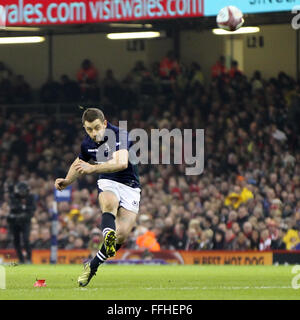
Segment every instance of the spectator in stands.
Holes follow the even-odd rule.
[[[100,246],[103,240],[103,238],[101,230],[97,228],[94,228],[91,233],[91,238],[89,242],[88,241],[88,246],[87,246],[90,251],[90,257],[94,257],[100,249]]]
[[[199,235],[196,229],[194,228],[189,228],[187,232],[187,240],[185,250],[198,250],[199,248],[200,240]]]
[[[200,86],[204,86],[204,76],[201,67],[197,62],[193,62],[191,65],[191,66],[190,70],[188,74],[189,84],[190,90],[195,90],[196,87]]]
[[[264,85],[261,75],[261,72],[259,71],[255,71],[251,80],[252,89],[252,93],[255,94],[256,94],[257,91],[261,91],[263,89]]]
[[[61,76],[61,84],[62,98],[61,96],[62,102],[64,102],[68,103],[73,102],[79,102],[80,100],[80,90],[79,86],[77,82],[70,79],[69,78],[68,76],[64,74],[64,75]]]
[[[11,103],[13,100],[13,89],[10,78],[8,77],[6,77],[6,70],[2,70],[2,72],[1,71],[1,64],[0,66],[0,103]],[[2,76],[1,74],[2,73]]]
[[[13,95],[12,97],[13,91],[12,93],[13,88],[12,87],[12,83],[11,79],[13,74],[11,70],[1,61],[0,62],[0,103],[11,103],[13,100]]]
[[[165,218],[164,223],[163,229],[161,234],[158,239],[158,241],[162,249],[166,249],[168,248],[170,243],[173,236],[174,222],[174,218],[170,216],[169,216]]]
[[[259,230],[253,229],[251,233],[250,244],[250,249],[253,250],[259,250],[260,238],[260,233],[257,231]]]
[[[12,87],[12,91],[14,103],[22,104],[23,103],[28,103],[32,101],[32,94],[30,85],[26,82],[23,75],[18,75],[14,77],[14,81]]]
[[[159,70],[161,79],[168,80],[173,80],[179,75],[180,71],[180,67],[178,62],[173,51],[169,51],[165,57],[161,60]]]
[[[105,77],[103,80],[103,93],[104,97],[108,99],[111,103],[119,105],[120,101],[120,87],[119,83],[115,78],[113,71],[110,69],[109,68],[106,72]]]
[[[238,62],[235,60],[234,59],[231,63],[231,67],[229,71],[228,72],[230,78],[233,79],[242,75],[242,73],[240,69],[239,68]]]
[[[238,215],[236,211],[232,210],[229,213],[227,223],[227,228],[230,229],[232,228],[232,224],[237,221],[238,217]]]
[[[243,232],[239,232],[236,237],[233,244],[233,250],[242,251],[249,250],[250,248],[250,240],[248,239],[247,238]]]
[[[131,72],[132,78],[133,76],[133,81],[137,84],[141,83],[142,80],[145,74],[146,72],[147,74],[147,68],[145,66],[143,61],[140,60],[136,62],[134,67],[133,68]]]
[[[174,236],[174,227],[180,223],[188,238],[193,235],[187,230],[196,229],[200,238],[199,250],[212,249],[214,234],[218,229],[224,230],[226,237],[225,249],[243,248],[257,248],[257,233],[267,228],[271,238],[271,248],[282,245],[281,238],[289,251],[299,243],[299,234],[295,229],[300,207],[299,192],[299,164],[300,160],[297,112],[289,115],[290,109],[300,105],[296,100],[295,105],[290,101],[287,92],[297,96],[298,85],[283,76],[267,81],[260,92],[252,92],[250,82],[244,77],[238,80],[234,79],[219,80],[208,88],[192,91],[187,90],[188,82],[184,78],[175,95],[172,90],[169,95],[158,93],[154,95],[143,96],[128,74],[125,92],[131,90],[126,99],[131,103],[131,112],[119,113],[112,102],[110,110],[112,122],[121,118],[129,120],[129,127],[143,128],[148,131],[154,128],[205,128],[205,160],[207,164],[202,175],[193,177],[184,175],[185,166],[140,165],[140,175],[143,188],[143,196],[141,200],[141,213],[148,216],[148,222],[138,221],[137,229],[146,223],[153,230],[162,230],[156,234],[161,249],[171,249]],[[76,142],[81,137],[77,134],[80,124],[75,121],[59,121],[54,114],[32,113],[28,115],[11,112],[0,118],[0,190],[0,228],[5,226],[6,220],[5,216],[7,201],[4,191],[5,185],[15,182],[21,177],[31,182],[33,191],[38,201],[38,206],[31,224],[39,230],[50,226],[49,217],[53,188],[53,179],[56,171],[65,169],[75,151]],[[99,225],[99,209],[97,205],[97,191],[92,186],[97,176],[79,179],[74,185],[71,206],[60,205],[59,247],[63,249],[70,234],[75,231],[84,242],[84,248],[89,241],[86,230],[80,225],[85,224],[91,230]],[[69,222],[68,214],[75,203],[80,212],[83,220],[75,219]],[[252,226],[252,237],[246,241],[244,226],[248,221]],[[136,236],[133,232],[126,247],[135,248]],[[160,81],[151,70],[151,76],[158,81],[156,86],[161,90]],[[238,201],[234,201],[232,197],[226,206],[226,198],[233,193]],[[270,218],[276,222],[275,232],[271,231]],[[282,225],[287,225],[287,232],[276,230]],[[199,232],[195,223],[189,224],[195,219],[203,231]],[[183,71],[182,77],[189,76]],[[70,117],[76,117],[74,112]],[[131,96],[135,96],[135,103]]]
[[[186,230],[185,227],[183,223],[176,223],[174,229],[172,238],[170,240],[170,246],[174,248],[174,249],[183,250],[185,249],[187,242],[188,238],[187,240]]]
[[[51,236],[49,228],[42,228],[41,231],[40,235],[40,239],[36,242],[35,247],[37,249],[50,249],[51,245]]]
[[[85,248],[83,239],[80,237],[76,237],[74,241],[74,245],[73,249],[83,249]]]
[[[141,61],[140,65],[136,65],[134,69],[133,74],[137,74],[135,76],[138,80],[140,93],[141,95],[145,95],[147,96],[152,95],[152,96],[158,93],[158,89],[159,85],[156,80],[154,75],[146,68],[142,62]]]
[[[284,236],[283,238],[283,242],[286,244],[286,248],[287,250],[291,250],[294,247],[298,245],[299,242],[300,244],[300,235],[297,229],[298,229],[298,226],[292,226],[294,227],[290,228]]]
[[[30,245],[31,249],[36,249],[40,242],[39,232],[38,229],[32,229],[30,233],[29,240]]]
[[[244,205],[243,205],[239,207],[238,212],[238,216],[237,223],[239,224],[240,228],[243,228],[244,223],[247,222],[249,218],[249,214],[246,206]],[[244,230],[246,236],[247,236],[246,233],[251,232],[250,230],[250,226],[248,224],[246,227],[246,230]]]
[[[150,251],[160,251],[160,246],[156,238],[156,233],[150,230],[147,230],[146,232],[138,236],[136,240],[136,245],[137,243],[138,248],[142,249],[146,249]]]
[[[235,235],[232,230],[233,229],[227,229],[226,227],[225,236],[225,245],[224,249],[229,250],[233,250],[234,240],[236,236]]]
[[[4,80],[9,80],[12,75],[12,71],[1,61],[0,62],[0,83]]]
[[[65,249],[68,244],[68,231],[64,228],[62,228],[60,224],[59,225],[58,229],[59,229],[57,237],[57,244],[59,249]]]
[[[271,249],[271,244],[272,240],[268,229],[265,229],[260,232],[260,242],[259,249],[260,251],[269,250]]]
[[[298,233],[298,239],[300,239],[300,223],[298,223],[295,227],[295,229]],[[298,241],[297,244],[295,244],[292,248],[292,250],[300,250],[300,241]]]
[[[136,99],[138,99],[136,90],[134,90],[132,83],[132,78],[129,76],[128,76],[124,78],[124,79],[121,83],[120,97],[120,101],[122,101],[122,105],[125,106],[127,106],[128,109],[131,109],[137,106],[138,100]]]
[[[300,129],[298,124],[300,116],[300,90],[299,90],[293,94],[291,98],[290,107],[288,111],[287,117],[287,121],[293,129],[294,132],[299,134],[300,133]],[[300,85],[297,86],[300,88]]]
[[[160,62],[156,61],[151,65],[150,70],[151,68],[151,74],[155,84],[156,84],[157,87],[161,86],[160,85]]]
[[[78,236],[77,232],[76,232],[72,230],[73,231],[70,231],[68,238],[67,245],[66,243],[65,249],[70,250],[74,249],[75,247],[75,240],[76,240]]]
[[[201,235],[201,239],[199,249],[204,250],[211,250],[213,247],[213,236],[214,234],[212,230],[211,229],[207,229],[203,231]]]
[[[212,249],[215,250],[221,250],[225,249],[225,234],[223,230],[219,229],[217,229],[214,233],[213,241],[213,245]]]
[[[286,250],[286,245],[284,241],[283,240],[287,230],[287,226],[283,225],[281,225],[278,229],[278,233],[277,237],[272,239],[271,244],[271,249],[274,250]]]
[[[60,101],[61,93],[61,86],[58,82],[54,81],[49,78],[47,82],[44,84],[40,90],[40,98],[41,102],[46,103],[55,103]]]
[[[245,235],[248,238],[246,239],[251,239],[252,237],[252,233],[253,229],[252,225],[249,221],[245,221],[243,225],[243,231]]]
[[[100,97],[100,94],[98,86],[98,71],[89,59],[85,59],[82,63],[80,69],[77,74],[77,79],[80,87],[82,98],[85,101],[98,101]]]
[[[241,231],[240,225],[236,222],[234,224],[233,222],[232,229],[233,233],[237,236]]]
[[[219,60],[212,66],[211,70],[211,74],[212,78],[219,78],[223,79],[227,71],[226,69],[225,62],[225,58],[224,56],[220,56]]]

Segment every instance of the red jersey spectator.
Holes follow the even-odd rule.
[[[81,68],[78,73],[77,76],[78,81],[82,84],[86,84],[95,83],[97,82],[98,73],[96,69],[92,64],[90,60],[86,59],[82,62]]]
[[[224,76],[226,74],[225,57],[223,56],[221,56],[219,60],[212,66],[211,72],[212,78],[216,78]]]
[[[81,92],[86,99],[98,100],[99,99],[99,95],[97,85],[98,76],[98,72],[91,62],[90,60],[86,59],[82,62],[81,68],[78,72],[77,76],[77,80],[78,80],[80,86]]]
[[[160,69],[159,67],[160,76],[161,78],[174,79],[180,72],[180,67],[178,62],[176,59],[173,51],[169,51],[167,54],[167,55],[160,63]]]

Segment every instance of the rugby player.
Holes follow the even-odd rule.
[[[84,264],[84,268],[83,272],[78,279],[78,284],[83,287],[87,285],[95,274],[99,266],[109,258],[114,256],[116,252],[126,240],[136,222],[136,219],[139,208],[141,190],[137,168],[138,167],[129,161],[129,150],[133,143],[128,138],[128,132],[111,124],[106,120],[102,111],[96,108],[87,108],[82,115],[82,124],[87,134],[81,145],[81,151],[79,155],[71,165],[65,178],[60,178],[56,179],[55,184],[56,189],[63,190],[81,176],[87,174],[99,174],[98,185],[99,194],[98,198],[102,213],[101,228],[103,235],[104,241],[99,251],[93,259]]]

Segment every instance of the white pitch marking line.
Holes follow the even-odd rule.
[[[216,290],[220,289],[225,290],[243,290],[260,289],[258,290],[265,289],[292,289],[292,287],[290,286],[256,286],[252,287],[248,286],[242,287],[229,287],[223,286],[225,287],[204,287],[200,289],[205,290]]]
[[[197,289],[204,290],[249,290],[256,289],[260,290],[269,289],[292,289],[292,287],[290,286],[256,286],[252,287],[248,286],[240,287],[233,287],[235,286],[228,287],[225,286],[221,287],[201,287],[203,288],[197,287],[190,287],[174,288],[170,288],[156,287],[158,288],[152,287],[145,288],[143,289],[150,290],[199,290]]]

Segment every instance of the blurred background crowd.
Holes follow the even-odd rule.
[[[139,60],[124,79],[116,79],[112,70],[107,70],[100,83],[99,72],[88,59],[83,62],[74,81],[63,75],[60,83],[49,81],[35,95],[22,76],[14,74],[4,63],[0,63],[0,104],[47,103],[74,103],[74,112],[59,115],[34,112],[9,112],[8,106],[5,117],[0,117],[0,248],[14,248],[7,220],[9,212],[8,186],[26,180],[36,200],[36,209],[31,219],[30,244],[32,249],[50,248],[51,232],[51,212],[53,197],[54,179],[65,176],[70,165],[79,153],[81,142],[85,134],[81,124],[81,116],[77,102],[99,106],[112,124],[117,125],[119,120],[128,120],[128,129],[143,128],[150,134],[151,129],[205,129],[204,170],[201,175],[185,175],[186,165],[139,165],[142,194],[137,224],[124,247],[132,249],[145,248],[154,250],[169,249],[192,250],[243,250],[300,249],[300,84],[283,72],[270,79],[265,79],[258,70],[250,80],[243,74],[234,60],[228,70],[223,56],[212,67],[210,80],[204,79],[200,64],[182,65],[170,51],[163,60],[154,64],[149,70]],[[59,202],[59,225],[58,248],[72,249],[87,248],[96,251],[102,239],[100,228],[101,212],[97,199],[97,175],[88,175],[73,183],[72,203]]]

